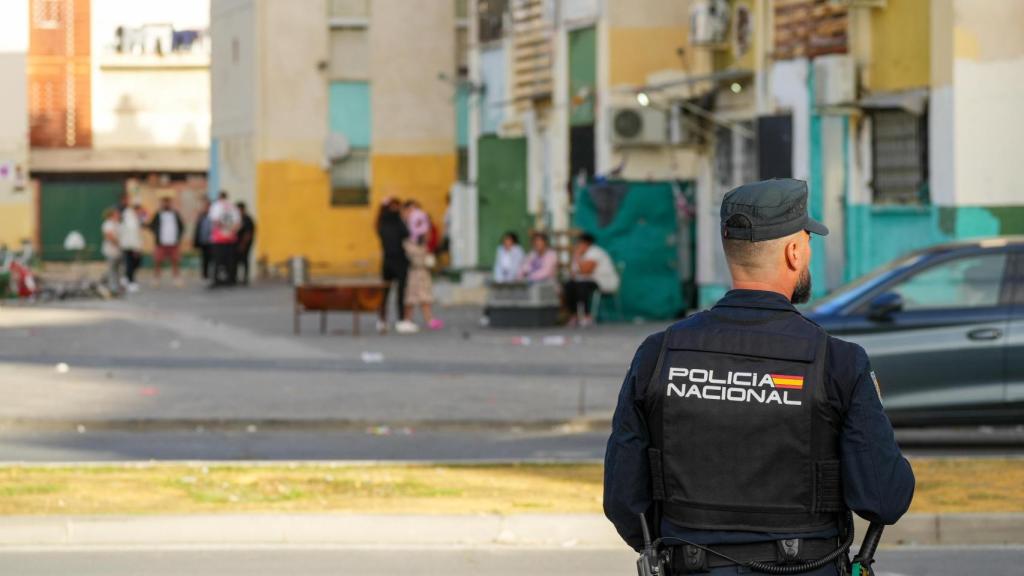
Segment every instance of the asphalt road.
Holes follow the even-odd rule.
[[[568,434],[555,431],[421,431],[404,427],[394,428],[379,427],[368,430],[312,432],[162,432],[86,431],[82,433],[34,432],[0,434],[0,462],[51,462],[157,460],[472,460],[586,460],[603,458],[607,433]]]
[[[215,576],[320,576],[348,574],[370,575],[464,575],[469,576],[554,575],[622,576],[635,573],[634,555],[628,551],[590,550],[527,550],[519,549],[461,550],[280,549],[182,550],[0,551],[0,575],[7,576],[93,576],[168,576],[172,575]],[[878,576],[930,576],[1009,575],[1022,574],[1021,563],[1024,558],[1024,547],[995,548],[893,549],[880,551],[877,566]]]
[[[589,329],[501,330],[480,328],[474,307],[442,309],[449,324],[443,331],[407,336],[374,334],[371,316],[363,318],[364,335],[356,339],[347,334],[291,333],[291,291],[286,285],[266,284],[244,290],[211,292],[198,288],[149,290],[117,302],[86,301],[0,308],[0,456],[0,461],[79,461],[208,459],[231,460],[373,459],[378,460],[599,459],[603,456],[608,424],[626,368],[639,341],[662,326],[657,323],[602,325]],[[1024,429],[1001,432],[956,430],[899,432],[899,439],[912,455],[1024,455]],[[556,424],[583,418],[600,422],[582,433],[568,434]],[[330,327],[349,326],[338,317]]]
[[[291,335],[291,294],[287,286],[271,286],[214,294],[190,290],[146,292],[120,302],[72,302],[47,306],[0,307],[0,425],[15,423],[20,430],[83,422],[144,423],[235,421],[322,421],[374,423],[419,422],[479,422],[512,424],[563,421],[583,414],[610,414],[635,347],[645,336],[661,327],[654,325],[607,325],[584,331],[563,329],[502,331],[478,326],[479,309],[454,307],[442,311],[449,324],[443,331],[406,336],[374,334],[370,314],[363,318],[364,335],[303,333]],[[348,327],[343,318],[333,318],[334,324]]]
[[[131,431],[109,430],[0,432],[0,462],[63,462],[157,460],[254,460],[275,461],[318,460],[440,460],[444,461],[531,460],[599,460],[603,458],[608,434],[604,431],[568,432],[558,429],[533,429],[499,428],[459,430],[421,430],[416,428],[380,426],[354,430],[280,431],[211,431],[207,430]],[[983,442],[990,435],[968,430],[914,430],[898,432],[908,438],[903,450],[910,456],[958,456],[963,457],[1024,456],[1024,433],[1000,434],[1001,442]],[[973,436],[978,440],[972,444],[962,441]],[[1006,442],[1007,436],[1016,437],[1016,442]],[[950,443],[948,436],[960,441]]]

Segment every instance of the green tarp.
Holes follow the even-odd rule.
[[[602,184],[591,184],[576,191],[575,200],[574,226],[595,236],[598,244],[608,252],[619,269],[621,277],[619,295],[623,319],[644,318],[674,318],[684,311],[679,264],[676,205],[672,184],[665,182],[610,182]],[[616,312],[614,303],[603,298],[601,315],[614,318]]]

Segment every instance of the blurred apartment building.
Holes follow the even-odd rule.
[[[297,254],[347,273],[374,274],[379,259],[373,219],[384,197],[418,198],[440,226],[450,194],[453,261],[458,268],[486,267],[504,230],[548,229],[563,246],[574,228],[589,228],[607,246],[625,273],[622,295],[626,313],[648,314],[708,303],[726,290],[726,272],[718,238],[718,207],[722,194],[742,182],[769,177],[796,177],[810,182],[813,212],[834,230],[827,239],[816,240],[814,267],[819,294],[911,249],[955,238],[1024,232],[1024,195],[1018,191],[1013,153],[1024,145],[1024,118],[1013,96],[1024,88],[1024,35],[1018,34],[1024,6],[1010,1],[905,0],[306,0],[301,11],[285,0],[212,0],[213,90],[210,185],[251,201],[262,227],[256,254],[274,264]]]
[[[379,273],[379,243],[374,229],[378,206],[385,197],[419,200],[438,227],[443,225],[447,196],[465,167],[467,140],[465,83],[468,27],[464,3],[451,0],[302,0],[300,10],[293,0],[213,0],[211,8],[212,64],[212,121],[210,187],[250,201],[260,226],[255,254],[273,266],[293,256],[305,256],[317,267],[344,274],[371,275]]]
[[[14,246],[26,238],[38,246],[44,259],[59,260],[73,257],[63,249],[63,240],[70,231],[78,230],[88,242],[85,256],[95,256],[100,242],[99,227],[103,210],[120,202],[124,193],[152,210],[159,196],[176,195],[184,214],[191,219],[206,188],[209,139],[209,39],[206,31],[209,11],[207,0],[180,2],[141,2],[134,0],[12,0],[5,2],[0,27],[0,61],[5,87],[0,114],[4,115],[0,137],[0,241]]]
[[[833,234],[816,241],[813,266],[819,294],[912,249],[959,238],[1024,232],[1024,197],[1014,156],[1024,145],[1024,116],[1015,97],[1024,91],[1024,5],[1013,1],[919,0],[480,0],[471,2],[469,179],[478,232],[476,262],[487,263],[502,230],[590,228],[608,248],[625,274],[621,292],[628,314],[647,312],[653,298],[659,310],[678,305],[664,289],[651,293],[651,286],[682,282],[685,306],[706,305],[727,289],[727,273],[720,250],[718,212],[721,195],[739,183],[768,177],[796,177],[810,182],[813,214],[828,224]]]
[[[33,239],[36,208],[28,177],[29,134],[27,108],[27,59],[29,40],[27,3],[20,2],[4,7],[3,16],[0,20],[0,76],[3,80],[4,89],[0,91],[0,244],[16,248],[24,239]]]

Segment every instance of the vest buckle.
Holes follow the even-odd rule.
[[[800,558],[800,553],[801,539],[784,539],[776,541],[776,542],[779,559],[782,563],[788,563],[798,561]]]
[[[683,557],[683,566],[686,574],[697,573],[703,573],[708,572],[707,558],[705,550],[697,546],[687,544],[674,551],[674,553],[681,553]]]

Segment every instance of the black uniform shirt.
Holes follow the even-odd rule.
[[[841,475],[846,506],[867,520],[893,524],[906,512],[912,499],[915,483],[913,471],[896,444],[891,424],[883,409],[872,379],[869,358],[859,345],[829,337],[825,372],[829,400],[843,417],[840,433]],[[655,368],[664,333],[658,333],[648,337],[637,350],[620,392],[605,457],[604,511],[624,540],[637,551],[643,547],[639,513],[648,512],[652,502],[648,456],[649,436],[643,408],[643,391]],[[779,293],[747,290],[731,290],[715,305],[716,312],[733,320],[758,320],[782,310],[796,310],[788,300]],[[836,531],[808,534],[768,534],[748,532],[702,531],[675,526],[665,519],[661,524],[662,536],[672,536],[703,544],[746,542],[779,539],[792,536],[811,537],[831,537]]]

